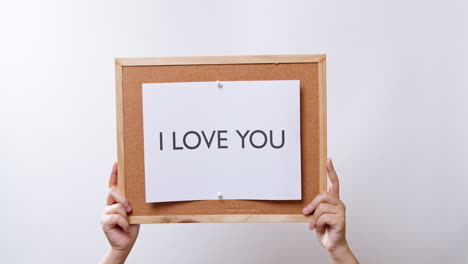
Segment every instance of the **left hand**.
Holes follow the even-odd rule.
[[[112,170],[109,181],[109,189],[107,197],[107,204],[101,218],[102,229],[106,236],[110,244],[110,248],[100,263],[124,263],[124,262],[131,250],[138,236],[140,225],[138,224],[129,224],[128,219],[128,214],[133,210],[125,196],[121,193],[119,191],[117,187],[118,183],[118,165],[115,163]]]

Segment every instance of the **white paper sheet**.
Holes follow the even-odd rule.
[[[182,201],[189,200],[216,200],[221,193],[222,199],[275,200],[301,200],[300,115],[299,80],[288,80],[284,81],[223,81],[220,89],[216,82],[167,83],[146,83],[142,85],[143,105],[145,173],[146,202]]]

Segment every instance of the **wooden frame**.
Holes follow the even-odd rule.
[[[149,58],[115,58],[116,95],[117,135],[118,169],[119,173],[118,178],[118,188],[121,193],[126,195],[126,179],[125,162],[124,116],[123,67],[132,66],[180,65],[211,65],[234,64],[277,64],[300,63],[318,63],[318,69],[319,123],[319,192],[326,191],[327,181],[327,172],[326,167],[327,157],[326,136],[327,132],[326,127],[326,55],[263,55],[261,56],[231,56],[209,57],[171,57]],[[129,218],[130,223],[187,223],[202,222],[206,223],[223,222],[309,222],[309,217],[299,214],[234,214],[184,215],[150,215],[146,216],[136,215],[130,215]]]

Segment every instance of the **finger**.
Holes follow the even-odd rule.
[[[116,203],[111,205],[110,205],[105,208],[104,210],[104,214],[118,214],[126,218],[127,217],[127,213],[124,207],[121,203]]]
[[[132,209],[128,202],[128,200],[114,187],[113,187],[109,189],[109,190],[107,198],[107,205],[111,205],[117,203],[121,203],[124,207],[126,209],[127,213],[131,211]]]
[[[337,174],[334,168],[333,163],[331,158],[329,158],[327,162],[327,165],[328,177],[330,181],[330,187],[329,192],[339,198],[339,182]]]
[[[109,188],[114,187],[116,187],[118,183],[118,164],[116,161],[113,165],[112,171],[109,180]]]
[[[317,207],[320,203],[325,203],[337,205],[340,204],[340,200],[335,196],[331,194],[326,192],[322,192],[313,199],[303,210],[303,214],[307,215],[313,212]]]
[[[318,218],[320,218],[321,215],[326,214],[336,214],[340,213],[341,210],[339,205],[335,205],[323,203],[320,203],[317,207],[312,216],[312,220],[311,223],[315,223]]]
[[[118,214],[112,214],[108,215],[103,215],[101,219],[102,229],[103,227],[104,232],[106,232],[114,228],[116,225],[121,227],[125,232],[129,232],[130,230],[130,226],[126,218]]]
[[[324,228],[325,225],[327,225],[331,227],[336,227],[338,224],[338,216],[335,214],[322,214],[317,220],[315,226],[312,226],[312,223],[309,227],[310,229],[314,229],[315,228],[318,232],[322,232]]]

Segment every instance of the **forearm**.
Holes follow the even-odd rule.
[[[101,264],[124,264],[127,257],[129,254],[129,252],[117,251],[116,251],[111,248],[109,248],[109,249],[104,256],[100,263]]]
[[[328,251],[329,254],[334,264],[359,264],[359,262],[352,252],[347,243],[346,244],[338,248],[331,250]]]

